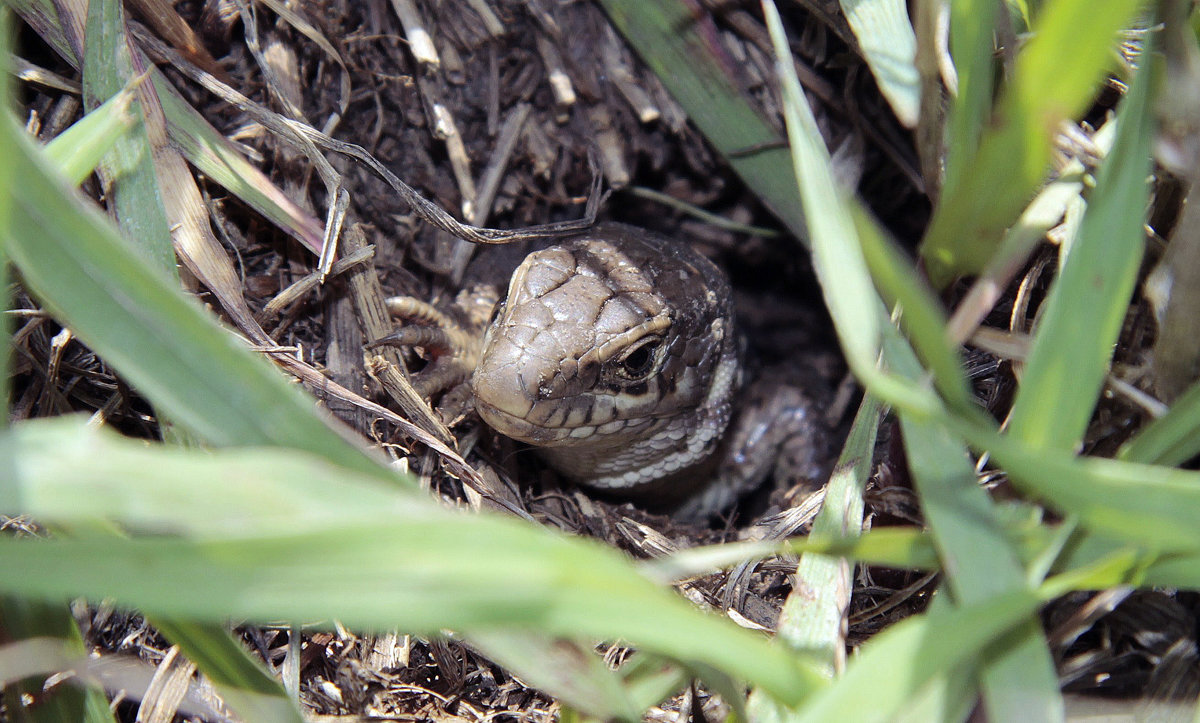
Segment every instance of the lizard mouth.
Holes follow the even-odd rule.
[[[538,446],[555,446],[577,439],[572,428],[542,426],[532,422],[522,416],[511,413],[485,400],[477,395],[475,401],[476,410],[485,423],[500,433],[515,440]]]

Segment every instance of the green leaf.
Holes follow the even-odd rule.
[[[1181,464],[1200,452],[1200,384],[1194,384],[1172,404],[1166,414],[1153,420],[1144,427],[1120,449],[1118,457],[1126,461],[1175,465]]]
[[[1113,150],[1098,174],[1097,185],[1081,224],[1078,237],[1071,247],[1041,313],[1022,379],[1010,413],[1009,434],[1031,445],[1072,449],[1079,443],[1091,417],[1132,295],[1145,243],[1143,226],[1149,191],[1147,181],[1154,128],[1150,90],[1154,81],[1148,53],[1143,54],[1143,63],[1122,105]]]
[[[261,359],[254,357],[240,340],[219,325],[160,271],[152,268],[111,227],[105,218],[48,167],[41,150],[35,147],[6,112],[0,120],[0,141],[10,159],[24,169],[19,180],[13,178],[0,194],[13,197],[13,221],[0,230],[13,262],[20,268],[26,286],[57,317],[174,420],[212,444],[223,445],[273,444],[318,453],[337,463],[384,478],[397,479],[358,446],[331,432],[329,422],[317,415],[314,402]]]
[[[791,721],[854,721],[864,723],[893,720],[928,683],[977,658],[985,646],[1035,613],[1040,602],[1035,592],[1024,590],[1001,595],[976,604],[910,617],[889,627],[864,644],[837,684],[816,695],[809,705],[792,717]]]
[[[221,625],[169,619],[158,615],[150,623],[173,643],[179,646],[184,655],[217,686],[225,703],[245,721],[279,721],[283,723],[301,723],[305,720],[280,683],[244,650]]]
[[[139,117],[129,109],[135,97],[132,86],[127,86],[101,105],[85,115],[44,146],[47,157],[58,172],[65,176],[72,185],[78,185],[94,172],[102,157],[111,150],[120,137],[139,122]]]
[[[903,437],[910,470],[917,487],[925,517],[939,549],[948,584],[959,606],[971,605],[1011,591],[1028,589],[1025,571],[985,491],[980,487],[963,443],[935,424],[915,421],[901,413]],[[1055,666],[1036,615],[1013,629],[1008,645],[976,660],[989,715],[996,720],[1029,720],[1054,721],[1064,719]]]
[[[971,94],[968,109],[952,134],[951,167],[947,184],[923,244],[922,254],[934,284],[942,286],[958,275],[980,271],[992,256],[1005,230],[1015,221],[1046,177],[1054,137],[1062,121],[1077,119],[1094,96],[1110,60],[1116,33],[1128,25],[1143,4],[1137,1],[1100,4],[1083,0],[1054,0],[1045,4],[1037,17],[1032,38],[1017,56],[1012,78],[990,123],[975,142],[973,135],[983,126],[978,107],[982,101],[982,89]],[[972,60],[971,67],[977,75],[984,70],[979,61],[985,42],[990,53],[990,33],[972,32],[959,37],[975,45],[964,50]],[[968,3],[954,3],[963,10],[953,18],[957,23],[976,24],[987,14],[968,15]]]
[[[681,0],[661,0],[649,3],[638,0],[601,0],[601,4],[613,22],[713,146],[749,187],[787,226],[795,236],[803,241],[809,238],[805,220],[796,196],[796,181],[780,136],[750,103],[738,82],[736,69],[718,42],[716,28],[708,16],[696,14],[690,4]]]
[[[898,119],[909,128],[916,126],[920,101],[920,78],[915,64],[916,37],[909,19],[907,4],[904,0],[841,0],[840,5],[881,92],[888,101]]]
[[[174,250],[168,221],[164,209],[142,102],[130,109],[138,121],[131,131],[119,137],[113,150],[103,158],[98,169],[109,204],[126,239],[130,240],[145,259],[171,275],[177,275]],[[90,111],[118,95],[133,82],[138,74],[126,35],[124,14],[120,0],[96,0],[88,5],[83,81],[84,106]],[[149,96],[147,88],[143,86],[136,91],[145,101]]]
[[[464,634],[527,631],[579,640],[620,639],[691,665],[708,665],[758,685],[790,705],[822,683],[818,673],[779,647],[716,616],[706,614],[642,575],[618,552],[593,541],[568,537],[512,518],[452,511],[417,492],[391,488],[375,477],[331,465],[308,453],[281,449],[199,451],[146,445],[105,433],[85,431],[78,419],[21,424],[1,440],[16,463],[16,476],[0,510],[76,527],[107,519],[149,536],[21,541],[0,539],[0,565],[13,573],[0,578],[0,590],[42,599],[107,598],[156,615],[214,623],[229,619],[340,622],[359,629],[399,629],[432,635],[448,627]],[[175,484],[162,484],[163,475],[176,475]]]

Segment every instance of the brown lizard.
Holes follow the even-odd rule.
[[[416,313],[412,300],[395,301],[398,315],[427,318],[439,328],[406,327],[386,341],[423,345],[444,344],[450,364],[436,364],[437,387],[468,372],[475,409],[483,420],[500,433],[534,446],[549,464],[577,483],[637,499],[682,501],[678,516],[701,519],[720,511],[769,473],[772,460],[753,453],[796,434],[820,434],[808,397],[794,389],[767,398],[767,416],[742,414],[736,424],[735,398],[743,391],[740,341],[736,332],[732,290],[724,274],[708,259],[687,245],[632,226],[607,222],[527,256],[512,274],[506,299],[497,306],[479,346],[444,316],[432,320],[433,312]],[[717,453],[728,430],[732,439]]]

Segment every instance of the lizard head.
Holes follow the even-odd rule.
[[[506,300],[497,310],[484,338],[482,355],[471,380],[477,411],[492,428],[515,439],[551,450],[550,461],[570,476],[588,482],[602,455],[628,457],[633,465],[646,465],[645,454],[626,452],[654,440],[659,449],[694,443],[698,424],[724,427],[738,366],[728,283],[712,263],[692,249],[632,227],[606,223],[556,246],[530,254],[512,275]],[[714,408],[725,409],[713,421]]]

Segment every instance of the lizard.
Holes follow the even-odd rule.
[[[448,351],[420,379],[424,394],[465,374],[478,417],[499,433],[533,446],[548,464],[576,483],[623,497],[676,503],[675,516],[688,520],[709,518],[763,479],[770,470],[770,457],[754,461],[750,452],[778,445],[786,435],[820,433],[808,398],[796,390],[770,395],[766,416],[739,414],[735,402],[743,392],[743,342],[737,331],[732,288],[726,276],[711,260],[684,243],[629,225],[606,222],[526,256],[509,278],[506,298],[496,304],[479,343],[447,317],[406,296],[389,301],[394,315],[433,322],[437,328],[407,326],[375,343],[436,346]],[[819,465],[805,461],[804,466],[816,475]]]

